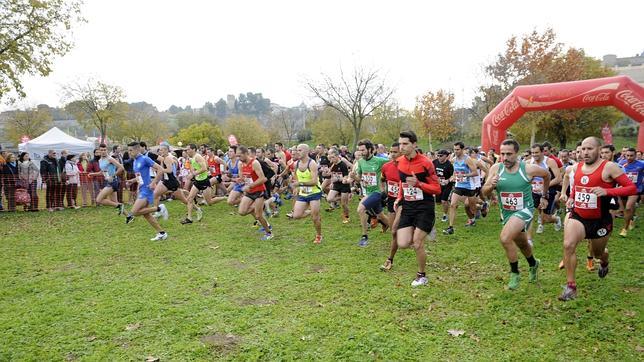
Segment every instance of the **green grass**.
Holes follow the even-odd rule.
[[[565,304],[556,300],[566,277],[557,268],[561,255],[561,237],[548,225],[544,234],[537,236],[535,254],[543,262],[539,284],[528,284],[526,260],[519,260],[523,278],[518,292],[506,291],[508,265],[498,241],[500,226],[496,217],[484,218],[474,229],[463,228],[464,218],[460,214],[455,235],[427,243],[429,287],[413,289],[409,286],[416,270],[414,253],[404,249],[396,256],[394,271],[383,273],[377,269],[388,254],[389,236],[373,231],[369,248],[356,246],[360,234],[354,213],[350,225],[341,225],[338,213],[323,213],[324,243],[314,246],[311,220],[290,222],[283,216],[272,220],[276,238],[268,242],[259,241],[259,233],[250,227],[251,217],[230,216],[227,205],[209,206],[203,222],[187,226],[178,225],[183,212],[178,201],[170,203],[171,220],[164,222],[171,237],[166,242],[149,242],[154,233],[142,218],[127,226],[111,208],[72,210],[55,213],[23,213],[0,216],[3,226],[0,230],[0,360],[143,360],[150,355],[166,360],[518,360],[642,360],[642,235],[639,227],[626,240],[615,235],[609,244],[612,271],[603,281],[580,265],[578,272],[579,297]],[[447,333],[452,329],[465,331],[459,338]],[[581,245],[577,253],[583,262],[585,245]]]

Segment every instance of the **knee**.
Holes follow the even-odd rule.
[[[572,240],[568,239],[564,239],[563,248],[565,253],[568,254],[574,254],[576,249],[576,242]]]

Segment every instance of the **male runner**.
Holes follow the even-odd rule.
[[[398,213],[394,206],[399,195],[400,183],[400,173],[398,169],[398,159],[400,156],[400,142],[396,142],[392,144],[389,154],[390,161],[382,166],[382,177],[381,181],[386,184],[387,190],[386,194],[387,196],[386,203],[388,212],[389,224],[391,225],[392,239],[390,250],[390,255],[380,269],[384,271],[389,270],[393,267],[394,258],[398,248],[398,243],[396,237],[397,225],[396,220],[399,220],[401,207],[398,207]]]
[[[633,148],[628,148],[625,154],[625,161],[622,166],[627,176],[637,187],[637,194],[628,196],[628,197],[622,200],[624,203],[624,227],[620,233],[620,237],[626,237],[629,230],[633,230],[635,226],[633,216],[635,212],[638,201],[644,190],[644,184],[643,180],[644,174],[644,162],[636,159],[636,150]]]
[[[555,207],[555,200],[557,193],[556,186],[561,184],[561,176],[560,169],[557,165],[556,161],[550,157],[546,157],[543,152],[544,148],[542,144],[534,144],[531,148],[532,159],[527,163],[536,165],[548,171],[551,177],[550,186],[546,194],[542,185],[543,181],[541,177],[535,177],[532,181],[532,195],[534,199],[534,205],[540,204],[541,198],[545,198],[548,206],[544,209],[539,209],[539,218],[536,233],[541,234],[544,229],[543,224],[548,223],[555,223],[554,227],[556,231],[560,231],[562,226],[561,217],[554,215]],[[532,242],[532,233],[531,228],[528,231],[528,240]]]
[[[350,187],[350,181],[348,177],[349,169],[335,148],[328,151],[328,157],[331,164],[330,171],[332,183],[331,189],[327,197],[327,202],[331,203],[339,201],[343,210],[342,217],[342,223],[345,224],[349,223],[349,202],[351,190]]]
[[[121,215],[124,213],[124,207],[123,203],[112,200],[112,195],[116,195],[120,186],[118,176],[124,174],[124,168],[119,162],[108,154],[107,146],[104,144],[99,144],[99,150],[100,157],[99,162],[100,172],[87,173],[89,177],[102,176],[104,177],[104,183],[103,188],[96,197],[96,203],[101,205],[112,206],[118,209],[118,214]]]
[[[447,235],[454,233],[454,224],[456,217],[456,212],[459,202],[463,202],[468,219],[466,226],[474,226],[477,203],[478,198],[476,194],[476,186],[474,181],[474,177],[478,176],[478,169],[474,160],[469,155],[465,154],[465,146],[463,142],[459,141],[453,144],[454,155],[452,159],[454,166],[454,172],[453,179],[456,183],[451,196],[449,214],[449,227],[442,232]]]
[[[159,203],[160,197],[171,191],[173,197],[181,201],[184,205],[188,205],[188,200],[181,187],[177,178],[178,166],[178,161],[169,150],[169,146],[166,144],[161,144],[159,147],[159,154],[157,159],[160,163],[163,170],[163,173],[156,174],[161,178],[160,181],[155,182],[156,186],[154,190],[154,206],[160,206]],[[158,217],[163,215],[158,213],[152,216]]]
[[[187,153],[190,159],[191,169],[189,173],[188,178],[192,180],[192,185],[187,198],[187,217],[180,223],[184,225],[193,223],[192,218],[192,211],[195,206],[195,199],[198,192],[202,190],[204,198],[208,204],[212,203],[210,192],[211,186],[209,179],[209,172],[205,158],[197,152],[197,146],[194,144],[188,144]],[[197,208],[197,221],[201,221],[203,216],[201,209]]]
[[[567,301],[577,297],[577,287],[575,277],[575,271],[577,263],[576,252],[577,244],[584,239],[589,239],[592,244],[593,253],[595,257],[600,259],[600,266],[598,270],[598,277],[603,278],[609,273],[609,256],[606,247],[614,221],[609,211],[609,197],[614,196],[623,197],[637,194],[637,188],[619,166],[615,162],[603,160],[599,157],[601,141],[594,137],[588,137],[582,141],[581,150],[581,157],[583,161],[574,166],[574,186],[566,205],[572,209],[571,215],[564,228],[564,260],[568,282],[558,300]],[[616,183],[623,187],[615,187]]]
[[[490,168],[488,178],[482,190],[483,195],[488,196],[496,189],[502,210],[503,228],[500,234],[500,240],[510,264],[510,279],[507,287],[512,291],[518,288],[520,279],[517,250],[518,247],[529,263],[529,282],[536,282],[539,260],[534,258],[533,254],[532,245],[528,242],[527,231],[533,218],[535,204],[532,195],[532,180],[537,177],[541,178],[542,190],[548,191],[550,180],[550,172],[536,165],[529,164],[518,160],[520,145],[514,140],[509,139],[502,142],[500,153],[502,163],[497,163]],[[544,209],[547,205],[546,198],[541,198],[539,207]]]
[[[238,212],[240,216],[244,216],[253,213],[255,218],[263,226],[265,235],[262,238],[262,240],[269,240],[273,238],[271,227],[265,219],[263,215],[264,199],[266,189],[264,184],[267,180],[263,172],[260,162],[250,156],[249,148],[241,145],[237,147],[237,155],[241,163],[240,176],[232,181],[243,185],[242,189],[243,195],[239,205]]]
[[[433,161],[434,167],[441,186],[441,193],[436,196],[436,201],[441,203],[443,211],[442,222],[448,222],[449,204],[449,198],[453,188],[454,184],[451,180],[454,173],[454,169],[452,164],[449,160],[449,151],[443,149],[438,151],[438,158]]]
[[[299,219],[307,216],[305,212],[310,205],[312,219],[316,230],[316,236],[314,240],[314,244],[320,244],[322,240],[321,226],[320,203],[322,192],[318,176],[318,166],[315,160],[312,160],[309,155],[309,146],[306,144],[301,144],[297,146],[297,151],[299,158],[295,165],[295,181],[298,188],[298,195],[296,199],[292,219]]]

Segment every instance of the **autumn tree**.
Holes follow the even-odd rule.
[[[369,120],[367,126],[372,132],[371,140],[376,144],[381,143],[387,146],[398,140],[400,132],[404,130],[416,130],[415,122],[411,113],[399,107],[399,105],[393,102],[383,106],[376,110],[373,115]]]
[[[53,119],[51,113],[45,109],[31,108],[26,108],[28,109],[11,112],[6,122],[4,131],[5,131],[7,139],[17,144],[23,135],[25,135],[32,139],[40,135],[50,129],[53,125]]]
[[[293,140],[298,131],[302,128],[302,118],[304,115],[300,114],[301,112],[296,109],[279,109],[281,110],[274,111],[269,120],[269,125],[271,129],[281,136],[281,139],[287,143]]]
[[[90,80],[83,83],[75,83],[69,84],[63,87],[63,99],[67,104],[65,107],[66,111],[72,114],[81,125],[86,129],[96,128],[100,132],[101,139],[105,140],[108,133],[108,129],[113,126],[118,124],[125,119],[128,107],[124,101],[125,93],[120,87],[108,84],[101,81]]]
[[[144,102],[128,104],[124,120],[120,121],[117,127],[113,127],[112,136],[113,139],[118,139],[125,143],[132,141],[146,141],[151,144],[156,144],[158,140],[168,137],[169,131],[167,123],[161,120],[160,114],[154,105]]]
[[[351,125],[353,133],[352,142],[355,149],[366,119],[374,113],[377,109],[386,104],[395,91],[388,87],[384,79],[377,70],[355,68],[351,74],[345,74],[341,68],[339,77],[334,78],[326,74],[322,74],[322,79],[317,82],[308,80],[306,84],[311,93],[325,105],[334,109]]]
[[[223,132],[219,126],[206,122],[199,124],[193,124],[186,128],[180,129],[176,135],[170,138],[170,142],[174,144],[181,144],[186,145],[192,143],[199,145],[200,144],[207,144],[214,148],[220,148],[225,147],[226,143]]]
[[[267,131],[256,118],[244,115],[235,115],[228,118],[225,123],[224,128],[226,135],[234,134],[239,143],[248,146],[257,146],[255,147],[263,146],[269,142],[269,135]]]
[[[414,116],[418,123],[420,129],[428,136],[430,150],[432,140],[447,141],[456,130],[454,123],[455,119],[454,110],[454,94],[441,89],[435,92],[429,91],[418,99],[414,111]]]
[[[81,1],[55,0],[42,1],[28,0],[1,0],[0,5],[0,101],[15,92],[20,99],[26,96],[21,79],[25,75],[35,75],[46,76],[51,73],[53,61],[59,56],[65,55],[73,46],[71,29],[78,23],[84,21],[80,13]],[[8,102],[13,102],[16,98],[8,98]]]
[[[344,145],[348,145],[355,136],[352,127],[343,115],[335,109],[327,106],[325,106],[313,112],[307,122],[310,126],[313,140],[318,143],[331,144],[336,143]],[[363,130],[359,137],[363,139],[366,135],[366,130]]]

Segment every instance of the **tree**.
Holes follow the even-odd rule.
[[[234,134],[239,143],[248,146],[264,146],[269,140],[269,134],[267,130],[263,128],[259,121],[255,118],[243,115],[234,115],[236,116],[229,117],[226,122],[224,128],[227,135]]]
[[[176,144],[180,142],[185,145],[192,143],[199,145],[200,144],[207,144],[214,148],[223,148],[226,144],[223,133],[220,127],[210,123],[204,122],[199,124],[193,124],[186,128],[180,129],[178,133],[169,140],[173,143]]]
[[[281,140],[285,141],[287,143],[295,139],[296,133],[301,129],[301,125],[300,118],[295,110],[291,109],[281,109],[273,113],[269,121],[270,128],[275,131],[281,136]]]
[[[454,107],[454,95],[444,90],[439,90],[435,93],[430,91],[418,99],[414,111],[414,115],[419,125],[419,127],[429,138],[429,146],[431,151],[431,146],[432,138],[442,141],[447,141],[456,130],[455,124]]]
[[[12,112],[8,118],[5,127],[6,137],[17,144],[23,135],[34,138],[49,130],[53,125],[53,120],[51,115],[47,110],[39,109],[26,109]]]
[[[178,129],[186,128],[193,124],[198,124],[206,122],[206,123],[217,124],[217,119],[212,115],[208,114],[204,114],[189,112],[183,112],[177,114],[176,119]]]
[[[156,144],[159,139],[163,139],[167,137],[169,132],[167,124],[161,121],[159,112],[154,106],[145,102],[134,103],[129,105],[126,115],[125,120],[121,121],[118,127],[114,127],[112,138],[121,140],[125,143],[131,141],[146,141],[151,144]]]
[[[388,87],[386,83],[377,70],[368,70],[361,68],[355,68],[352,74],[347,76],[340,69],[340,76],[336,79],[323,73],[321,82],[306,81],[308,89],[327,106],[337,110],[351,125],[353,132],[353,146],[355,150],[366,118],[373,114],[375,110],[386,104],[393,94],[394,90]]]
[[[346,145],[348,145],[354,136],[352,127],[343,115],[339,113],[336,109],[326,106],[314,113],[309,122],[313,140],[318,143],[331,144],[336,143]],[[365,134],[361,134],[360,136],[365,136]]]
[[[78,23],[84,21],[80,14],[80,2],[73,0],[50,0],[46,1],[26,0],[2,0],[0,4],[0,101],[14,91],[20,98],[26,97],[20,77],[26,74],[33,75],[48,76],[52,70],[52,63],[56,57],[65,55],[73,46],[70,30]],[[14,102],[15,98],[10,98],[8,102]]]
[[[374,112],[373,116],[369,118],[368,126],[373,132],[372,141],[377,144],[381,143],[387,146],[398,140],[400,132],[404,130],[413,130],[416,128],[411,115],[406,110],[402,109],[395,103],[391,103],[384,106]]]
[[[65,108],[67,112],[71,113],[82,126],[87,129],[96,128],[99,132],[102,140],[106,140],[107,132],[110,126],[117,124],[124,119],[128,108],[126,103],[123,100],[125,96],[124,92],[120,87],[108,84],[101,81],[97,81],[90,79],[85,84],[77,83],[70,84],[63,87],[64,94],[63,99],[68,102]]]
[[[219,118],[220,119],[225,119],[227,116],[228,110],[226,101],[222,98],[221,98],[216,102],[215,107],[215,116]]]

